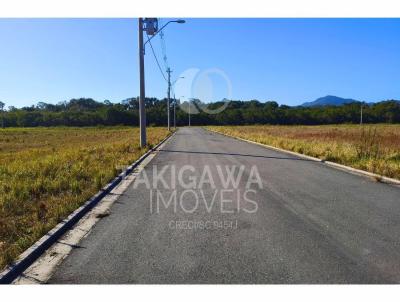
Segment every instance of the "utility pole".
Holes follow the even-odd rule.
[[[177,99],[176,101],[175,93],[174,93],[173,97],[173,101],[174,105],[173,103],[174,119],[174,128],[176,131],[176,105]],[[178,78],[173,82],[172,86],[173,85],[175,85],[178,80],[179,82],[179,80],[184,78],[183,76]],[[170,72],[171,72],[173,71],[169,71],[169,84],[170,82]],[[172,84],[168,85],[171,86],[171,85]]]
[[[189,98],[189,128],[191,125],[191,101]]]
[[[168,74],[168,92],[167,107],[167,111],[168,127],[168,131],[170,131],[170,96],[171,84],[170,77],[172,70],[168,67],[166,71]]]
[[[140,131],[140,147],[142,148],[146,147],[147,143],[146,134],[146,123],[145,100],[145,87],[144,64],[144,53],[145,45],[167,26],[168,24],[173,23],[184,24],[185,20],[180,19],[167,22],[166,24],[159,29],[158,26],[158,18],[138,18],[139,58],[139,74],[140,84],[139,107]],[[147,41],[143,44],[143,31],[146,31],[146,34],[151,37],[147,39]],[[168,109],[168,129],[169,127],[169,107]]]
[[[147,145],[146,134],[146,123],[145,100],[145,87],[144,64],[144,55],[143,32],[143,18],[139,18],[138,22],[139,28],[138,27],[139,39],[139,73],[140,85],[139,108],[140,131],[140,147],[143,148]]]
[[[174,110],[173,108],[174,112],[174,128],[176,131],[176,102],[175,93],[174,95]]]
[[[2,128],[4,128],[4,110],[5,102],[4,104],[1,100],[0,102],[0,108],[1,116],[2,124]]]
[[[360,118],[360,125],[364,124],[363,123],[363,103],[361,103]]]

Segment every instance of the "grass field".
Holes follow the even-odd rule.
[[[94,194],[120,172],[124,168],[142,155],[146,150],[139,150],[139,128],[116,127],[109,128],[22,128],[0,129],[0,269],[12,260]],[[148,128],[148,143],[154,145],[163,139],[169,132],[164,128]]]
[[[313,126],[210,126],[205,128],[222,133],[242,138],[296,152],[350,166],[356,168],[390,177],[400,179],[400,125],[384,125],[380,124],[363,126],[357,125],[335,125]]]

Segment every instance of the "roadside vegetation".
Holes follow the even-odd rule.
[[[292,151],[330,161],[350,166],[356,168],[390,177],[400,179],[400,125],[388,125],[379,124],[366,126],[354,125],[334,125],[312,126],[210,126],[205,128],[225,134]]]
[[[126,167],[147,151],[139,149],[139,128],[117,127],[94,127],[92,128],[12,128],[0,129],[0,269],[13,260],[22,252],[93,195]],[[154,145],[163,139],[169,132],[164,128],[148,128],[148,143]]]

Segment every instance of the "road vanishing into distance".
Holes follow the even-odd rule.
[[[181,283],[188,284],[219,283],[400,283],[400,188],[329,167],[322,163],[300,158],[197,128],[182,128],[168,141],[132,184],[113,205],[109,216],[102,218],[56,270],[49,283],[139,283],[162,284]],[[228,185],[221,175],[235,167],[238,183]],[[163,171],[158,176],[153,171]],[[146,176],[151,186],[146,185]]]

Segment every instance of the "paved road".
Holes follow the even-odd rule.
[[[157,213],[157,200],[149,194],[158,191],[146,188],[144,183],[139,183],[136,189],[131,186],[112,207],[110,216],[103,218],[57,270],[49,283],[308,283],[400,283],[400,188],[371,181],[365,178],[327,167],[320,163],[301,159],[255,145],[211,133],[199,128],[183,128],[171,139],[145,169],[151,182],[154,166],[160,171],[165,165],[175,165],[177,174],[184,165],[192,165],[196,171],[185,170],[182,178],[188,182],[193,176],[197,176],[197,185],[202,187],[194,190],[201,198],[204,194],[208,207],[199,201],[197,208],[194,192],[178,184],[176,190],[159,187],[158,192],[166,198],[177,191],[177,208],[175,212],[172,202],[167,208],[161,202]],[[238,174],[241,165],[245,166],[240,183],[233,188],[224,187],[219,175],[217,165],[222,169],[236,167]],[[202,179],[210,181],[210,174],[204,172],[205,165],[209,167],[216,187],[199,180],[202,174],[208,175]],[[164,179],[167,185],[172,185],[171,180],[180,178],[171,175],[172,168],[165,172]],[[249,177],[254,181],[250,186],[245,187]],[[248,199],[244,199],[243,192],[249,192]],[[259,175],[262,183],[257,182],[256,171]],[[215,193],[214,204],[209,209]],[[143,173],[140,179],[145,180]]]

